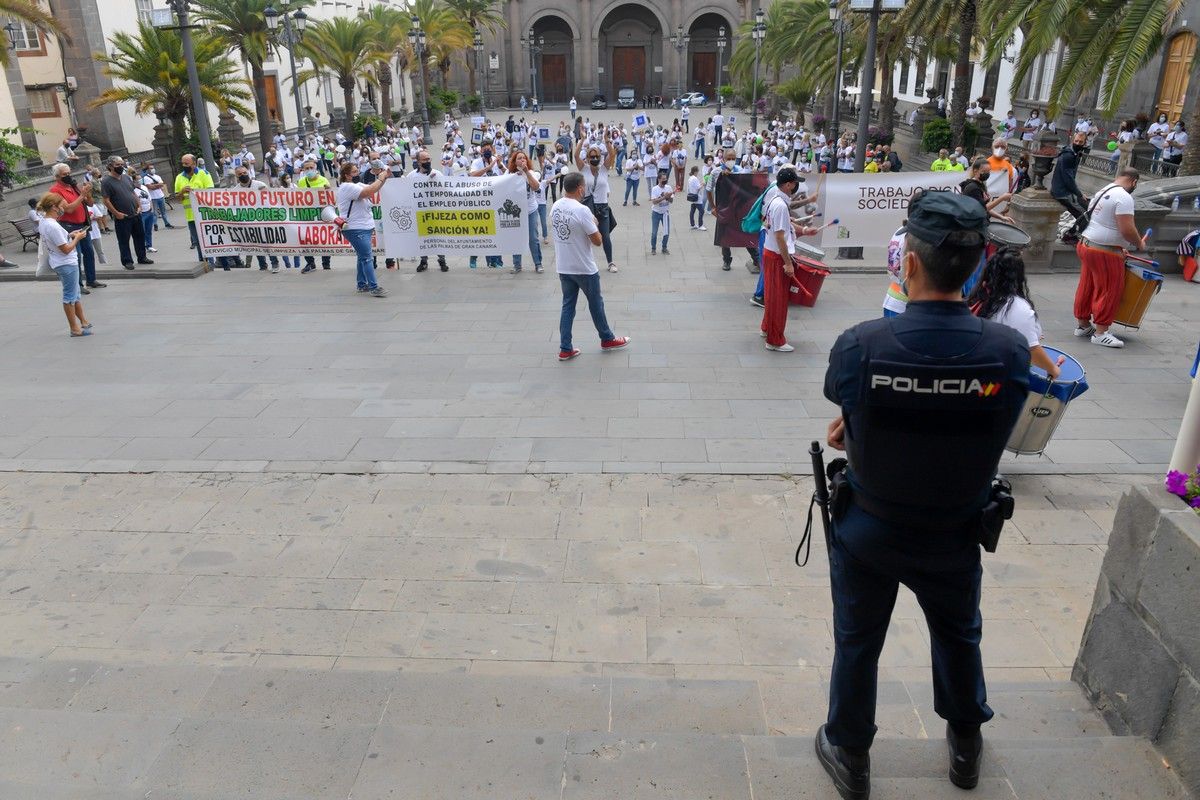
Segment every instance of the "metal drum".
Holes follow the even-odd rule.
[[[1060,376],[1051,382],[1045,370],[1031,365],[1029,396],[1006,445],[1008,451],[1018,455],[1039,455],[1043,452],[1062,419],[1070,401],[1086,392],[1088,387],[1083,367],[1076,359],[1051,347],[1044,347],[1045,351],[1054,362],[1061,356],[1066,359],[1060,366]]]
[[[1158,262],[1127,254],[1125,263],[1126,269],[1124,287],[1121,300],[1114,319],[1114,323],[1133,329],[1139,328],[1142,320],[1152,300],[1161,290],[1163,283],[1163,274],[1157,271],[1159,266]]]
[[[1016,226],[1001,222],[992,221],[987,224],[987,240],[1001,247],[1010,247],[1020,251],[1031,243],[1031,236]]]

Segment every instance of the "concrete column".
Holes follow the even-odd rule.
[[[52,8],[54,15],[72,41],[71,46],[63,46],[63,62],[65,75],[74,77],[78,83],[76,113],[81,134],[98,146],[105,155],[116,151],[125,152],[126,148],[117,104],[107,104],[93,109],[86,100],[98,96],[113,85],[111,79],[104,75],[101,64],[92,59],[93,52],[108,50],[97,4],[98,0],[77,0],[73,2],[54,2]]]
[[[600,61],[598,50],[599,36],[593,37],[594,20],[591,0],[580,0],[580,21],[581,26],[579,47],[577,51],[580,67],[576,85],[577,93],[576,98],[579,103],[590,102],[590,96],[595,90],[597,83],[597,74],[596,69]]]
[[[519,95],[523,93],[529,95],[529,70],[527,54],[520,45],[520,39],[523,34],[521,23],[520,4],[519,0],[511,0],[507,5],[508,11],[508,35],[507,42],[508,52],[507,65],[504,71],[507,76],[508,93],[511,97],[511,102],[516,103]]]
[[[21,70],[20,59],[15,52],[10,51],[8,64],[5,68],[5,76],[8,86],[16,118],[17,127],[20,129],[21,145],[35,152],[40,152],[26,95],[23,75]],[[39,156],[34,156],[26,160],[27,166],[36,166],[42,162]]]

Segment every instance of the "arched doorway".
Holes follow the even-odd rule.
[[[637,96],[662,94],[664,73],[663,29],[661,20],[648,7],[641,5],[625,4],[613,8],[601,21],[598,32],[597,86],[599,91],[613,98],[619,89],[627,86],[633,88]]]
[[[692,23],[688,31],[690,38],[688,58],[685,63],[687,71],[685,82],[686,91],[698,91],[704,93],[710,100],[715,97],[719,86],[725,82],[718,73],[718,69],[727,74],[728,58],[731,52],[732,34],[734,30],[732,23],[721,14],[709,12],[701,14]],[[717,42],[722,28],[725,33],[726,48],[723,57],[719,59]],[[725,63],[719,64],[719,60]]]
[[[1196,34],[1189,32],[1181,32],[1173,37],[1168,44],[1158,96],[1157,108],[1172,120],[1182,118],[1198,38]]]
[[[540,100],[544,103],[566,103],[575,92],[574,77],[574,34],[569,24],[561,16],[549,15],[536,20],[532,26],[535,36],[544,38],[545,42],[538,60],[538,89],[541,93]]]

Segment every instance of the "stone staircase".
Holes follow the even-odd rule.
[[[820,682],[771,679],[693,680],[627,675],[569,676],[486,674],[452,666],[448,672],[283,669],[166,663],[132,666],[73,660],[8,658],[0,661],[0,795],[6,800],[227,800],[308,800],[404,798],[408,800],[616,800],[763,800],[836,797],[812,752],[812,736],[825,711],[825,686]],[[989,726],[983,778],[973,796],[985,800],[1184,800],[1188,796],[1159,755],[1143,739],[1112,736],[1076,686],[1068,682],[996,683],[989,691],[997,716]],[[945,779],[946,753],[928,691],[918,681],[886,680],[880,685],[880,735],[873,750],[875,799],[962,797]]]

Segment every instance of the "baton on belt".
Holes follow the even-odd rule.
[[[814,482],[814,492],[811,500],[805,530],[795,553],[795,564],[802,567],[806,565],[810,554],[814,504],[820,508],[820,515],[828,551],[830,547],[831,522],[830,513],[830,497],[822,448],[818,441],[812,441],[809,452],[812,463]],[[803,562],[799,559],[802,548],[805,552]]]

